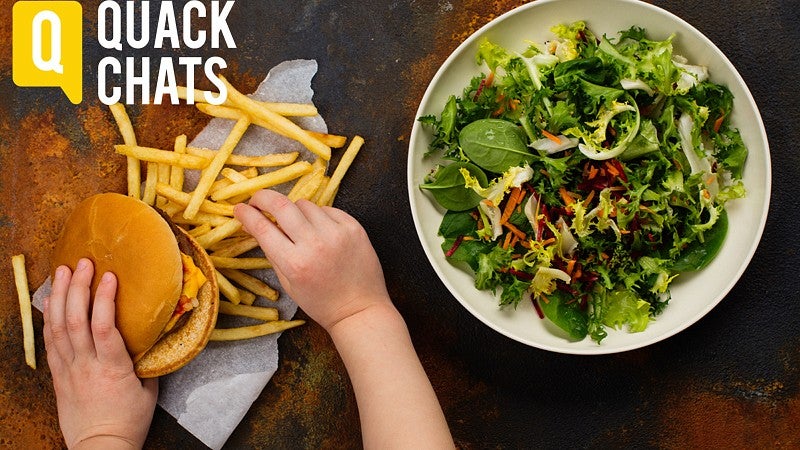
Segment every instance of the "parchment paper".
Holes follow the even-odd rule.
[[[181,425],[213,450],[221,448],[278,368],[278,333],[245,341],[223,342],[211,342],[201,354],[186,366],[173,374],[161,377],[158,404],[178,420]],[[317,62],[312,60],[285,61],[273,68],[251,97],[264,101],[278,101],[304,103],[312,103],[311,81],[317,70]],[[234,153],[257,155],[298,150],[301,154],[299,158],[312,162],[315,157],[299,143],[253,125],[245,133]],[[189,146],[218,149],[235,122],[227,119],[213,119],[192,141]],[[254,304],[278,307],[280,319],[289,319],[294,316],[298,306],[282,291],[279,300],[274,302],[259,297]],[[320,115],[313,117],[292,119],[303,128],[320,132],[327,132],[327,126]],[[41,310],[42,299],[49,294],[51,284],[49,279],[34,293],[34,305]],[[277,278],[270,269],[249,272],[275,287],[279,286]],[[220,316],[218,326],[223,327],[250,324],[249,319]],[[197,183],[198,173],[186,173],[186,185],[190,190]],[[277,187],[285,194],[290,187]]]

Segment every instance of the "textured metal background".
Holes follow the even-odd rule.
[[[229,19],[239,49],[221,51],[230,66],[223,73],[245,92],[253,89],[273,65],[290,58],[317,59],[320,69],[313,83],[316,103],[334,133],[365,136],[367,144],[342,185],[337,204],[364,223],[383,263],[392,297],[405,317],[422,360],[440,398],[457,444],[462,448],[685,448],[690,447],[787,448],[800,446],[800,349],[800,299],[798,239],[800,184],[800,84],[796,75],[800,44],[800,17],[796,0],[761,0],[653,1],[699,28],[726,53],[748,84],[760,108],[769,135],[774,174],[771,213],[761,244],[748,270],[725,300],[697,324],[662,343],[617,355],[584,357],[549,353],[518,344],[481,325],[454,300],[428,265],[414,232],[405,189],[407,141],[418,102],[436,69],[461,41],[485,23],[522,2],[465,0],[271,2],[238,0]],[[84,103],[75,107],[56,89],[19,89],[11,82],[11,0],[0,1],[0,218],[0,448],[50,448],[62,445],[41,335],[41,313],[35,316],[39,370],[32,371],[23,364],[21,331],[9,261],[11,254],[26,253],[31,287],[44,281],[51,244],[68,210],[82,197],[101,190],[124,190],[123,159],[112,154],[109,145],[119,140],[111,114],[96,100],[94,70],[102,49],[94,42],[97,2],[84,2],[85,57]],[[325,332],[313,323],[282,336],[280,368],[227,444],[232,448],[358,448],[361,444],[356,404],[344,367]],[[190,107],[145,106],[128,109],[144,145],[167,147],[180,131],[193,136],[208,119]],[[194,448],[202,445],[165,413],[157,409],[147,448]]]

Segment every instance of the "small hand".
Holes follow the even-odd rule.
[[[68,447],[128,448],[132,447],[141,448],[146,438],[157,398],[158,386],[157,379],[140,380],[135,374],[132,362],[119,332],[115,326],[115,295],[118,281],[112,273],[104,273],[96,292],[90,315],[90,286],[94,271],[91,261],[81,258],[73,275],[66,266],[59,267],[54,276],[51,295],[44,302],[44,337],[48,363],[53,379],[60,425]]]
[[[246,231],[255,237],[273,265],[283,287],[305,312],[328,331],[338,322],[376,304],[390,304],[380,263],[365,231],[355,219],[341,210],[325,206],[321,207],[302,199],[293,204],[286,196],[271,190],[261,190],[251,198],[249,205],[241,204],[236,206],[235,215]],[[266,218],[263,212],[267,212],[275,218],[277,225]]]

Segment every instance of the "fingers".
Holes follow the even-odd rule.
[[[80,259],[70,281],[65,310],[65,318],[68,335],[76,357],[94,356],[95,350],[89,323],[90,290],[94,270],[91,261],[84,259]]]
[[[62,361],[55,347],[52,336],[50,318],[49,319],[50,307],[50,297],[45,297],[43,301],[43,334],[46,353],[49,368],[53,374],[57,374],[61,372],[63,365]]]
[[[270,190],[261,190],[251,197],[249,204],[263,211],[270,213],[276,220],[285,234],[294,242],[303,237],[309,225],[308,219],[296,205],[284,195],[276,191]]]
[[[113,273],[108,272],[103,275],[97,288],[92,311],[91,326],[92,334],[98,360],[119,366],[133,364],[121,336],[115,325],[115,297],[117,285],[117,280]]]
[[[279,255],[291,250],[292,243],[290,239],[284,234],[284,232],[268,219],[264,215],[260,210],[252,206],[245,204],[237,204],[234,209],[234,215],[242,224],[244,230],[255,238],[268,257]]]
[[[48,353],[53,352],[54,355],[66,361],[71,361],[74,357],[74,353],[67,329],[66,322],[66,306],[67,298],[71,277],[71,273],[68,267],[61,266],[56,269],[52,284],[52,288],[48,307],[47,319],[49,339],[50,345],[48,349]]]

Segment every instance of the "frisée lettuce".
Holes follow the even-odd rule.
[[[645,30],[635,26],[612,37],[594,34],[583,21],[553,26],[550,41],[532,43],[522,52],[515,52],[487,40],[480,42],[475,60],[482,68],[458,96],[450,96],[441,113],[418,118],[433,132],[428,153],[450,162],[434,167],[422,185],[445,210],[438,232],[443,239],[442,250],[451,262],[468,266],[475,273],[475,288],[497,293],[500,307],[514,308],[522,301],[531,301],[540,317],[551,321],[575,341],[588,337],[600,344],[611,328],[642,332],[669,305],[671,284],[681,273],[703,269],[716,256],[727,234],[726,202],[745,196],[742,176],[748,152],[738,131],[730,125],[734,97],[725,86],[713,83],[706,68],[675,53],[672,36],[660,41],[649,38]]]

